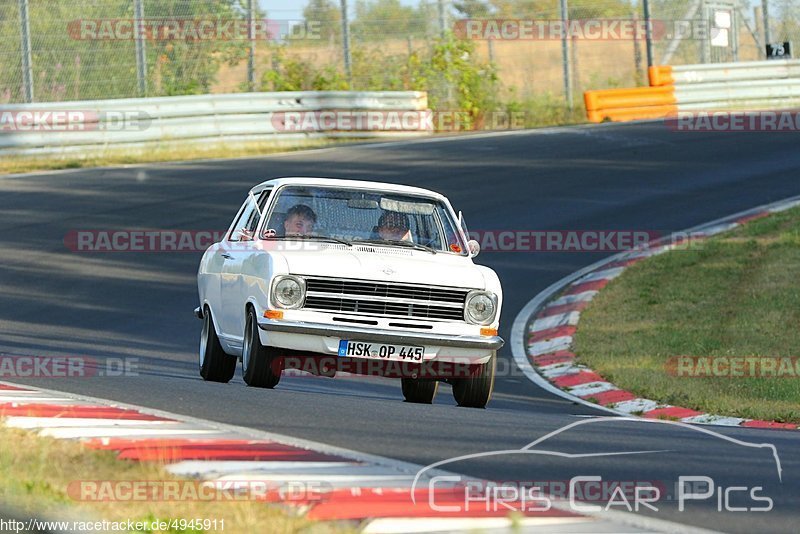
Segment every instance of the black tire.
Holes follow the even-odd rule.
[[[225,383],[229,382],[235,374],[237,358],[226,354],[223,350],[215,330],[213,320],[210,309],[206,307],[203,315],[203,326],[201,334],[199,353],[199,368],[201,377],[206,381]]]
[[[480,408],[484,408],[488,403],[491,398],[495,379],[496,361],[497,357],[495,352],[488,362],[479,366],[478,370],[469,377],[465,378],[452,379],[451,381],[454,397],[458,405],[463,407]]]
[[[255,313],[252,308],[248,308],[244,337],[242,361],[242,369],[244,381],[248,386],[273,389],[279,382],[283,368],[283,360],[277,353],[277,349],[263,346],[260,341]]]
[[[432,404],[438,389],[438,381],[430,379],[401,378],[402,392],[406,402],[413,403]]]

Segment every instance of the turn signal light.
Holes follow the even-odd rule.
[[[283,317],[283,312],[281,311],[275,310],[271,310],[267,309],[266,311],[265,309],[263,316],[268,319],[282,319]]]
[[[493,328],[481,328],[480,331],[480,335],[483,336],[496,336],[498,333],[497,329]]]

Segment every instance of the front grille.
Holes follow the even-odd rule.
[[[305,279],[307,292],[304,308],[329,312],[350,313],[374,316],[437,320],[463,320],[463,310],[468,290],[431,286],[356,280],[309,277]]]

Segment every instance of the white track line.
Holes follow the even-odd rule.
[[[589,290],[577,294],[569,295],[565,295],[548,303],[547,307],[551,307],[582,302],[587,302],[592,300],[599,292],[595,290]]]
[[[573,340],[572,336],[563,336],[544,341],[540,341],[529,345],[529,355],[536,356],[569,349]]]
[[[181,427],[159,428],[151,426],[137,428],[133,427],[85,427],[47,428],[40,431],[40,435],[61,439],[104,438],[162,438],[196,436],[211,439],[226,439],[230,437],[212,429],[203,429],[186,425]]]
[[[157,426],[175,422],[169,421],[151,421],[136,419],[103,419],[60,417],[39,417],[17,416],[7,416],[5,423],[7,426],[24,429],[55,428],[61,428],[76,427],[80,428],[109,427],[120,427],[136,425],[141,425],[145,422],[149,426]]]
[[[166,470],[175,475],[196,477],[217,478],[231,474],[244,473],[258,475],[265,473],[274,473],[279,474],[283,471],[292,470],[293,473],[352,473],[366,467],[362,464],[347,462],[333,462],[269,461],[261,461],[257,460],[251,461],[239,460],[233,461],[207,460],[183,460],[166,466]],[[384,467],[379,472],[383,474],[389,472]],[[376,472],[380,468],[371,468]]]
[[[625,268],[623,267],[617,267],[604,270],[593,272],[576,281],[575,285],[590,282],[604,280],[611,280],[621,275]]]
[[[563,326],[575,326],[579,321],[580,313],[576,311],[553,315],[538,319],[536,319],[530,329],[532,333],[551,329]]]

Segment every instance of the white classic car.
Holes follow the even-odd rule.
[[[497,335],[503,290],[494,271],[471,261],[479,250],[477,242],[468,240],[461,214],[456,215],[445,196],[420,188],[373,182],[319,178],[279,178],[262,183],[251,190],[222,241],[211,246],[203,255],[198,274],[200,306],[194,312],[203,322],[199,355],[200,374],[207,381],[227,382],[233,377],[238,359],[242,361],[243,379],[249,386],[274,388],[287,368],[301,368],[297,362],[311,359],[322,364],[301,369],[328,376],[369,363],[369,373],[401,377],[403,395],[408,402],[432,403],[441,380],[450,383],[459,406],[484,407],[492,395],[497,351],[505,342]]]

